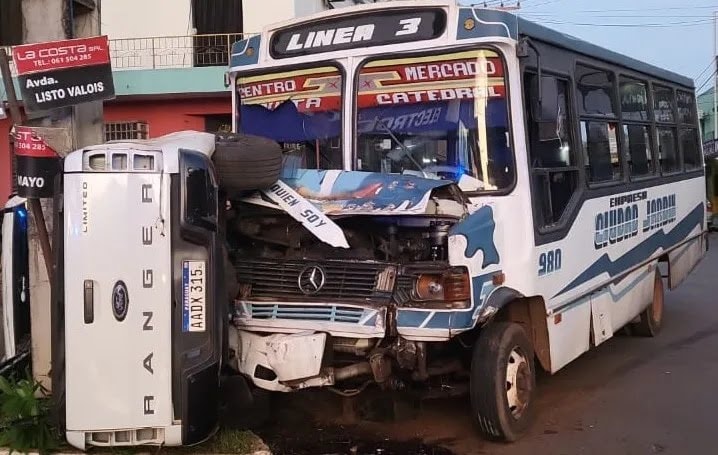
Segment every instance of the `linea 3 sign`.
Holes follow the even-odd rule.
[[[114,98],[115,94],[109,51],[109,43],[106,36],[14,46],[13,51],[13,59],[16,64],[20,89],[25,107],[28,112],[45,111],[95,101],[105,100]]]

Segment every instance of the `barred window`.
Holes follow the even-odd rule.
[[[129,140],[148,139],[149,135],[148,123],[141,121],[125,121],[123,122],[109,122],[105,123],[105,141]]]

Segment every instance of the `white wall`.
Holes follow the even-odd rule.
[[[191,13],[191,0],[103,0],[101,8],[101,33],[113,40],[110,44],[113,68],[117,70],[188,67],[193,65],[194,42],[189,36],[194,34]],[[325,9],[324,0],[243,0],[244,33],[259,33],[267,25],[315,13]]]
[[[326,9],[325,4],[323,0],[244,0],[243,7],[243,11],[244,29],[245,33],[256,33],[260,32],[268,25],[315,13]]]
[[[183,36],[192,34],[191,0],[103,0],[101,9],[102,21],[102,33],[108,35],[110,39],[150,37],[157,36]],[[312,14],[326,9],[324,0],[243,0],[243,16],[245,32],[250,33],[260,32],[266,25]],[[348,0],[347,4],[354,4]]]
[[[324,11],[326,8],[324,0],[295,0],[295,17],[299,17],[308,15],[313,14],[317,12]]]
[[[192,34],[191,7],[191,0],[103,0],[101,7],[101,32],[111,39],[148,37],[157,36],[183,36]],[[249,2],[260,2],[260,0],[249,0]]]

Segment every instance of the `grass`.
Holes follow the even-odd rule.
[[[249,431],[229,430],[220,430],[216,436],[206,443],[198,447],[194,447],[192,453],[209,453],[232,454],[247,454],[263,448],[261,441],[258,437]]]

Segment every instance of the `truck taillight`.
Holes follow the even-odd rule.
[[[162,172],[162,167],[161,152],[149,151],[107,150],[89,150],[84,152],[83,159],[83,170],[87,172]]]

